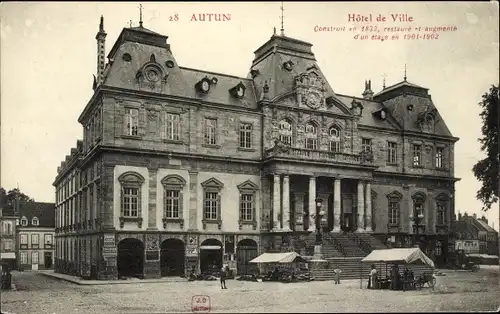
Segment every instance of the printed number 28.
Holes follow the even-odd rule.
[[[173,15],[175,16],[171,16],[169,17],[169,21],[178,21],[179,19],[178,14]]]

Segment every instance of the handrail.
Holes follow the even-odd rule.
[[[333,244],[334,248],[345,257],[347,257],[347,253],[346,253],[344,248],[342,244],[337,241],[334,237],[328,236],[327,237],[325,233],[323,233],[323,240],[326,240]]]
[[[359,245],[362,250],[367,253],[371,253],[373,250],[373,249],[370,244],[365,241],[358,236],[354,233],[350,232],[346,232],[346,236],[350,239],[354,241],[357,245]]]
[[[333,152],[326,150],[313,150],[301,148],[294,148],[287,146],[275,146],[268,149],[264,152],[265,157],[281,156],[288,157],[295,157],[303,159],[318,160],[325,160],[337,162],[342,162],[362,164],[373,164],[373,157],[365,153],[356,154],[352,154],[337,152]]]

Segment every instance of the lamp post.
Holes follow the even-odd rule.
[[[420,248],[420,237],[419,235],[420,227],[423,226],[422,223],[424,216],[422,212],[421,211],[417,211],[409,218],[414,222],[414,226],[416,237],[418,242],[415,246]]]
[[[320,198],[316,198],[315,200],[316,210],[315,214],[313,214],[311,218],[313,218],[315,222],[316,226],[316,239],[314,249],[314,260],[321,260],[322,258],[321,247],[322,249],[322,235],[321,224],[324,220],[324,216],[325,214],[322,208],[323,203],[322,205],[323,200]]]

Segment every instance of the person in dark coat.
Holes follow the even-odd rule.
[[[391,270],[391,290],[396,290],[398,289],[399,279],[399,268],[397,264],[394,264]]]
[[[220,272],[220,279],[221,285],[221,289],[227,289],[226,284],[227,271],[227,267],[225,268],[223,267]]]

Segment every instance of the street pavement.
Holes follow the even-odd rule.
[[[21,314],[35,313],[39,314],[90,313],[192,313],[192,304],[205,305],[212,312],[270,313],[287,312],[418,312],[441,311],[490,311],[498,309],[500,302],[499,267],[486,267],[477,272],[443,271],[447,275],[438,277],[435,289],[425,288],[421,291],[406,291],[366,290],[366,280],[360,290],[360,280],[347,280],[336,286],[332,281],[293,283],[261,283],[227,280],[228,290],[220,289],[219,281],[189,282],[116,284],[104,285],[79,285],[48,277],[36,272],[13,273],[13,279],[18,290],[2,292],[1,299],[2,312]]]

